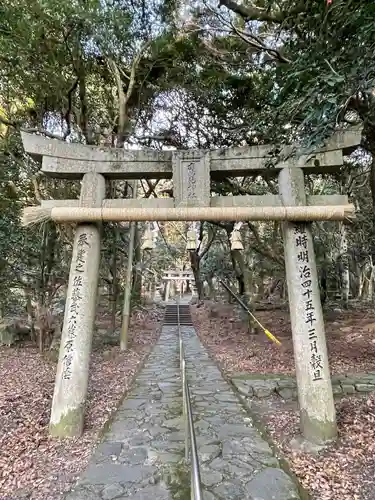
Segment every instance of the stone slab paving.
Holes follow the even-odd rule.
[[[178,332],[175,326],[164,326],[161,336],[145,365],[137,377],[133,388],[118,410],[110,428],[97,448],[87,468],[74,488],[65,496],[65,500],[106,500],[131,498],[135,500],[190,500],[190,472],[184,461],[185,429],[182,414],[182,395],[179,365]],[[182,327],[186,355],[188,380],[190,384],[204,492],[204,500],[299,500],[296,487],[288,475],[281,469],[268,444],[252,425],[252,421],[241,405],[230,385],[224,380],[220,372],[205,350],[192,327]]]
[[[178,465],[184,458],[184,441],[182,413],[182,395],[179,362],[179,347],[176,327],[163,327],[160,338],[142,370],[138,375],[133,388],[126,399],[122,402],[109,431],[97,448],[87,468],[74,489],[66,496],[66,500],[106,500],[131,498],[135,500],[165,500],[174,498],[173,491],[180,488],[179,483],[184,481],[183,472]]]
[[[277,375],[265,375],[261,378],[256,374],[250,374],[244,373],[233,376],[231,380],[241,395],[247,398],[256,398],[260,399],[267,398],[271,396],[278,396],[284,400],[297,400],[297,386],[295,377],[292,377],[281,374]],[[334,395],[361,394],[375,391],[375,372],[366,373],[335,375],[331,376],[333,391]]]
[[[181,327],[185,349],[187,368],[187,375],[192,399],[198,450],[201,466],[201,477],[205,492],[204,499],[209,500],[244,500],[295,500],[300,498],[296,486],[289,476],[282,470],[269,445],[253,425],[250,417],[239,401],[229,383],[225,381],[215,363],[211,360],[192,327]]]

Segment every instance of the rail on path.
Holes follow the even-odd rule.
[[[66,495],[65,500],[110,500],[114,499],[151,500],[255,500],[300,500],[297,486],[281,467],[270,446],[254,426],[251,418],[231,386],[224,378],[200,341],[192,324],[188,303],[184,300],[179,304],[168,304],[160,337],[142,369],[137,375],[132,389],[120,405],[109,428],[74,488]]]
[[[189,386],[186,374],[186,365],[184,348],[184,344],[181,333],[181,325],[188,326],[193,326],[192,324],[189,305],[184,304],[182,305],[177,304],[175,305],[167,305],[165,315],[165,324],[176,325],[178,330],[180,365],[182,385],[183,410],[183,414],[185,421],[185,458],[187,462],[190,457],[191,472],[190,487],[192,500],[202,500],[202,494],[199,463],[193,417]]]

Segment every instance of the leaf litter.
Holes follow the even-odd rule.
[[[129,334],[129,349],[125,352],[120,352],[117,346],[102,346],[97,335],[91,360],[85,427],[82,437],[59,440],[49,437],[48,430],[49,418],[55,378],[56,364],[30,346],[19,348],[0,348],[0,499],[13,499],[51,500],[60,498],[78,478],[81,471],[85,468],[94,449],[103,426],[117,407],[124,394],[130,388],[136,373],[158,338],[162,316],[161,311],[151,308],[145,313],[134,314]],[[105,332],[109,325],[109,320],[103,317],[98,324],[99,334]]]
[[[363,396],[356,395],[343,397],[336,402],[339,440],[316,455],[297,451],[290,446],[291,439],[299,434],[299,416],[296,404],[291,407],[275,401],[263,415],[269,433],[287,459],[291,468],[313,500],[374,500],[375,493],[375,393]],[[295,375],[291,330],[288,312],[283,310],[261,311],[256,314],[260,322],[282,341],[281,347],[273,344],[261,332],[251,336],[243,320],[234,306],[205,302],[203,306],[193,308],[193,320],[201,340],[228,377],[236,373],[281,374]],[[375,372],[375,313],[366,310],[327,312],[325,320],[330,366],[332,374]]]

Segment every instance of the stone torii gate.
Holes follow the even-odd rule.
[[[188,270],[183,271],[179,270],[166,270],[162,278],[166,283],[165,302],[167,302],[169,298],[170,292],[170,285],[173,280],[179,282],[184,281],[188,281],[191,283],[195,283],[193,272]]]
[[[90,354],[95,314],[100,254],[100,220],[283,220],[284,249],[299,401],[301,430],[306,439],[319,443],[335,438],[337,433],[335,410],[328,361],[322,309],[320,298],[310,220],[342,220],[355,209],[344,195],[306,196],[303,173],[338,172],[343,164],[343,155],[360,144],[360,131],[347,131],[335,135],[312,156],[289,160],[271,169],[267,167],[271,146],[243,147],[209,151],[144,151],[122,150],[65,143],[26,133],[22,134],[25,151],[42,163],[41,172],[50,177],[81,180],[80,200],[45,200],[40,207],[25,209],[24,221],[39,221],[44,217],[60,222],[77,222],[70,273],[61,344],[50,422],[50,433],[56,436],[79,436],[83,429]],[[105,179],[156,179],[173,177],[174,199],[105,199]],[[230,176],[263,175],[278,175],[279,195],[210,197],[210,181]]]

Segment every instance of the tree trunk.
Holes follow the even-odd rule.
[[[216,300],[216,292],[215,287],[213,281],[213,276],[208,276],[207,279],[207,283],[209,291],[209,295],[212,299]]]
[[[352,297],[353,298],[358,299],[359,295],[360,282],[361,278],[361,271],[359,265],[354,261],[352,264],[351,278],[350,281],[350,293]]]
[[[32,302],[31,291],[29,288],[25,288],[24,291],[25,298],[26,302],[26,309],[28,321],[28,324],[30,328],[30,332],[31,340],[34,342],[36,342],[35,326],[35,322],[34,313]]]
[[[140,303],[142,295],[142,274],[140,270],[142,262],[142,254],[140,242],[139,231],[138,224],[136,224],[135,236],[134,259],[134,264],[133,271],[134,269],[133,280],[133,295],[134,301]]]
[[[231,250],[232,255],[234,260],[237,265],[236,267],[238,270],[238,275],[241,279],[242,286],[242,290],[240,290],[240,295],[246,295],[250,301],[252,290],[252,274],[250,270],[247,266],[244,259],[242,252],[239,250]]]
[[[359,284],[358,288],[357,299],[359,300],[363,299],[365,282],[366,280],[365,274],[365,270],[363,268],[360,273],[359,280]]]
[[[194,275],[196,288],[199,301],[204,299],[204,290],[203,283],[200,272],[200,259],[196,251],[190,251],[189,253],[190,257],[190,261],[192,270]]]
[[[341,284],[341,292],[342,304],[345,309],[347,309],[349,300],[350,284],[349,264],[348,251],[348,246],[347,233],[345,224],[341,223],[340,226],[340,250],[341,270],[341,274],[340,278]]]
[[[327,299],[327,273],[325,268],[324,267],[321,271],[320,280],[320,297],[322,305],[324,305]]]
[[[117,262],[117,252],[118,240],[119,240],[118,236],[119,232],[117,224],[114,230],[114,239],[112,249],[112,269],[111,274],[112,274],[111,297],[111,330],[113,334],[117,326],[116,325],[117,301],[118,289],[119,289],[118,285]]]
[[[250,270],[247,266],[244,259],[242,252],[239,250],[231,250],[231,253],[236,264],[236,268],[238,269],[238,277],[240,277],[243,284],[242,294],[240,289],[240,294],[243,298],[246,304],[253,313],[255,312],[255,306],[252,299],[252,274]],[[257,325],[254,321],[252,317],[248,314],[248,325],[250,334],[256,333],[257,329]]]
[[[246,289],[244,275],[241,270],[241,268],[237,265],[237,261],[235,257],[235,253],[236,251],[231,250],[230,255],[231,255],[231,259],[233,270],[235,274],[238,286],[238,292],[241,296],[245,295]],[[229,239],[230,233],[228,233],[228,241]]]
[[[257,300],[263,300],[265,292],[264,281],[265,273],[261,270],[259,273],[259,280],[256,287],[257,289]]]
[[[370,268],[368,272],[368,276],[366,278],[367,284],[366,291],[365,300],[372,301],[373,299],[374,286],[375,270],[375,266],[371,264]]]
[[[370,249],[371,261],[370,281],[368,283],[368,297],[370,301],[372,299],[373,289],[372,279],[373,275],[373,264],[375,261],[375,149],[372,147],[371,150],[372,157],[372,161],[370,173],[369,177],[371,194],[373,211],[372,216],[372,234],[369,235],[371,243]],[[373,134],[368,134],[368,136],[373,137]],[[370,143],[371,147],[375,145]],[[366,138],[369,139],[369,137]]]
[[[240,296],[246,296],[249,301],[250,301],[252,290],[252,274],[250,270],[247,266],[244,259],[242,252],[239,250],[231,250],[231,258],[233,269],[235,273],[238,284],[238,291]],[[226,227],[226,231],[228,239],[229,245],[231,247],[230,239],[231,233],[233,229],[233,224],[229,225],[231,226]]]

